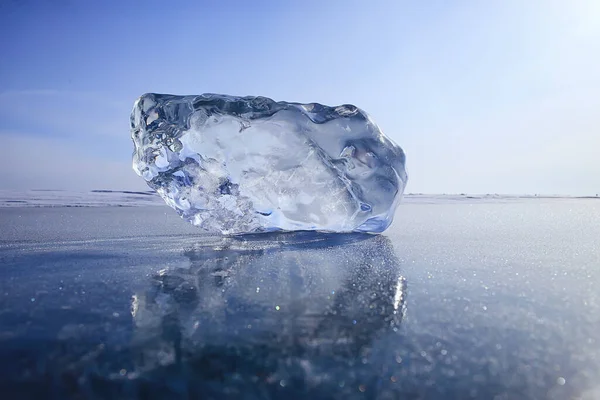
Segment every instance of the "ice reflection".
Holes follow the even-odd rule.
[[[264,235],[254,237],[205,240],[183,250],[190,263],[184,267],[164,269],[154,276],[149,289],[134,296],[132,307],[136,329],[135,339],[138,356],[137,372],[144,374],[174,372],[188,390],[215,390],[215,394],[228,390],[277,390],[327,386],[333,385],[339,389],[349,381],[348,366],[373,362],[374,343],[383,335],[394,334],[405,312],[405,281],[401,274],[399,261],[389,240],[383,236],[299,233]]]

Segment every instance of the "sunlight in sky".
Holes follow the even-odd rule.
[[[594,194],[600,191],[600,165],[594,150],[600,148],[600,97],[600,2],[593,0],[494,1],[425,2],[350,1],[339,7],[336,2],[264,3],[189,1],[172,6],[149,0],[143,8],[115,1],[99,4],[77,3],[16,2],[4,4],[0,13],[1,51],[4,61],[0,66],[0,137],[10,150],[0,161],[0,181],[3,188],[144,189],[144,184],[131,169],[131,142],[129,136],[129,114],[136,98],[146,92],[185,94],[220,93],[235,95],[263,95],[279,100],[333,104],[352,103],[366,110],[386,134],[405,149],[410,178],[407,192],[446,193],[513,193]]]

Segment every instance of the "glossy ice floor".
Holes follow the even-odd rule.
[[[284,234],[223,239],[203,236],[164,206],[118,207],[0,208],[0,392],[4,398],[266,398],[539,399],[600,399],[600,199],[526,199],[513,201],[401,204],[394,225],[382,235]]]

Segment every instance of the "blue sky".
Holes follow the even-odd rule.
[[[407,192],[597,194],[600,190],[600,2],[595,0],[391,1],[193,1],[187,2],[143,1],[10,1],[0,4],[0,135],[4,151],[0,161],[0,189],[52,188],[82,190],[95,188],[144,189],[146,184],[132,171],[128,119],[135,98],[146,92],[197,94],[208,92],[242,95],[263,95],[279,100],[333,104],[353,103],[369,112],[385,133],[405,149],[410,180]]]

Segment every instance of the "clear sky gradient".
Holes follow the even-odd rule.
[[[145,189],[145,184],[131,169],[132,145],[129,136],[129,114],[135,98],[146,92],[183,94],[220,93],[238,95],[263,95],[279,100],[333,104],[353,103],[369,112],[385,133],[405,149],[410,178],[407,192],[444,193],[523,193],[592,195],[600,192],[600,0],[381,1],[97,1],[6,1],[0,2],[0,138],[3,144],[0,159],[0,189]]]

